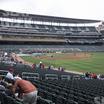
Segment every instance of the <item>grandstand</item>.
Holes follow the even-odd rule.
[[[104,36],[100,30],[94,26],[95,23],[99,23],[102,21],[98,20],[95,20],[79,19],[68,18],[51,16],[36,15],[23,13],[12,12],[8,11],[0,10],[0,43],[3,45],[8,45],[6,44],[12,45],[12,44],[21,45],[41,45],[43,46],[39,46],[43,48],[44,46],[51,47],[53,45],[58,45],[58,46],[60,45],[65,48],[80,47],[79,50],[86,51],[84,48],[84,46],[89,47],[86,49],[88,49],[87,51],[93,49],[93,46],[98,47],[99,49],[95,48],[95,51],[100,51],[104,51],[103,48],[104,40]],[[35,48],[37,46],[33,47]],[[18,45],[17,47],[19,47]],[[100,49],[101,47],[101,50]]]
[[[92,44],[99,45],[103,44],[102,38],[102,34],[93,26],[87,26],[84,24],[88,24],[100,22],[99,20],[92,20],[76,19],[59,17],[49,16],[35,15],[23,13],[10,12],[8,11],[0,10],[0,40],[1,44],[22,44],[42,44],[56,44],[54,45],[60,44],[64,45],[67,44],[71,44],[71,45],[75,44],[80,45],[87,44],[94,45]],[[76,26],[79,25],[81,26]]]

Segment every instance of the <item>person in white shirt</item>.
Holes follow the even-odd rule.
[[[12,68],[10,68],[5,78],[5,79],[7,82],[11,82],[14,78],[13,75],[14,69]]]

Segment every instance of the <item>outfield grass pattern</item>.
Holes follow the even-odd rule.
[[[94,53],[88,53],[92,55],[88,58],[77,60],[70,60],[72,59],[64,60],[55,60],[41,59],[35,59],[34,57],[30,56],[23,56],[22,58],[27,61],[33,63],[39,63],[41,60],[45,65],[49,66],[47,65],[54,65],[52,66],[57,67],[61,66],[68,70],[82,72],[88,72],[86,71],[91,72],[93,72],[98,74],[101,73],[99,74],[104,74],[104,52],[98,52]],[[54,56],[55,58],[55,53]]]

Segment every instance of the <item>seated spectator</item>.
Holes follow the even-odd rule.
[[[15,78],[15,82],[13,87],[13,91],[15,94],[17,87],[19,90],[18,89],[19,93],[18,91],[19,95],[21,95],[22,99],[23,97],[23,103],[26,104],[36,104],[37,100],[37,88],[30,82],[29,81],[17,78],[16,80]],[[20,96],[19,96],[19,97],[20,97]]]
[[[5,81],[9,82],[7,83],[12,83],[12,82],[14,78],[13,76],[14,70],[13,68],[9,68],[8,72],[5,78]]]

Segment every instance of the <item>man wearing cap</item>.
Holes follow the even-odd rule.
[[[15,93],[17,88],[19,89],[19,90],[18,94],[19,93],[22,95],[23,99],[23,103],[26,104],[36,104],[37,100],[37,88],[29,81],[18,78],[14,80],[16,81],[15,82],[13,88],[13,93]]]

